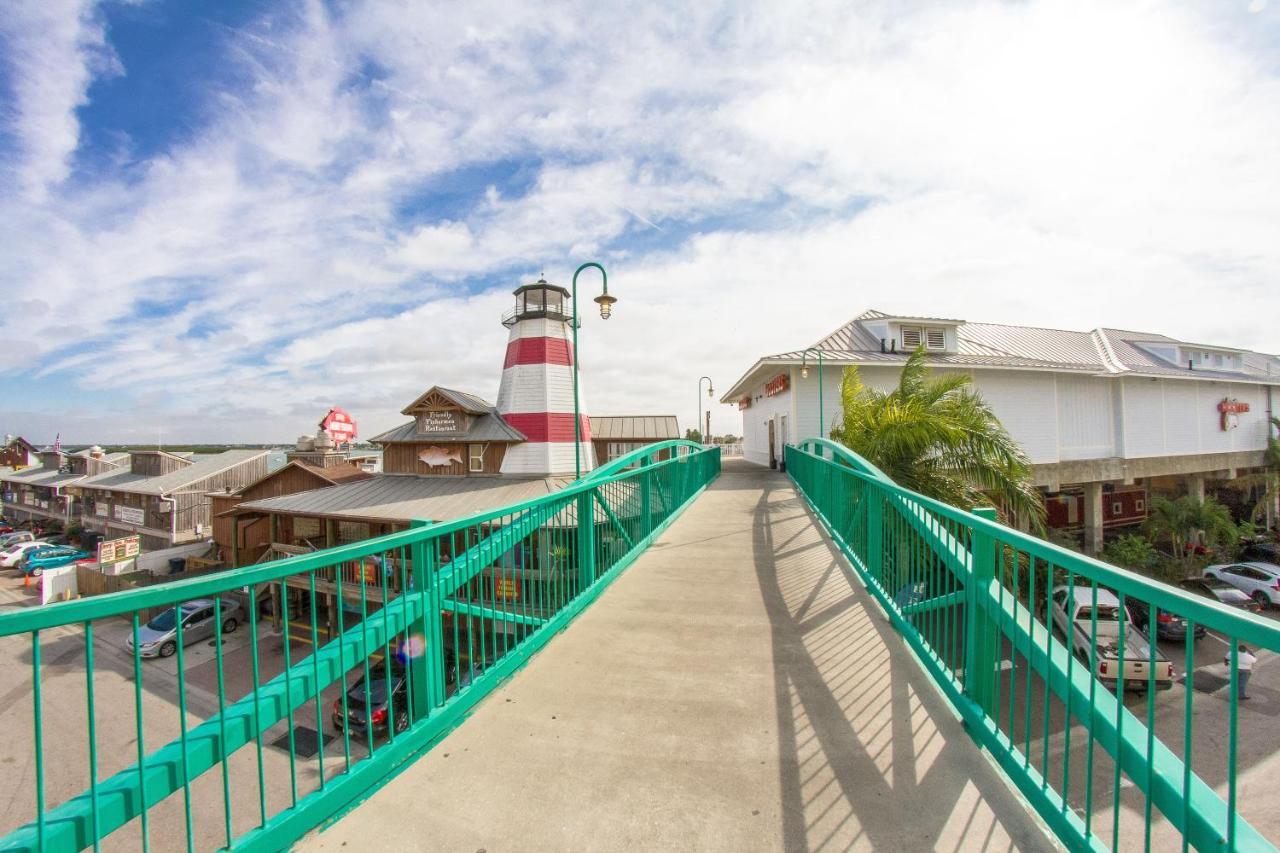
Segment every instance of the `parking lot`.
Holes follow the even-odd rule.
[[[68,627],[46,631],[41,634],[44,774],[45,801],[52,806],[89,789],[87,687],[84,665],[85,629]],[[36,773],[32,693],[32,649],[27,637],[0,638],[0,730],[7,734],[0,748],[0,771],[7,779],[0,801],[0,835],[35,819]],[[136,762],[138,752],[132,655],[124,647],[131,628],[125,619],[107,619],[93,623],[95,732],[98,759],[97,778],[102,780]],[[143,661],[142,704],[146,753],[180,737],[177,656]],[[292,716],[298,755],[295,771],[299,797],[318,786],[320,766],[313,747],[317,730],[330,739],[325,751],[325,776],[332,776],[346,766],[343,740],[333,738],[326,711],[340,694],[336,684],[323,692],[324,727],[317,726],[315,700],[303,703]],[[184,653],[188,729],[218,712],[216,651],[212,639],[188,645]],[[222,773],[210,772],[192,782],[190,800],[196,849],[214,849],[226,843]],[[253,746],[239,749],[227,764],[234,834],[255,827],[260,817],[257,751]],[[266,814],[290,805],[291,789],[286,722],[264,733],[262,753]],[[252,635],[247,624],[224,638],[225,695],[232,702],[252,691]],[[152,850],[180,850],[185,826],[184,799],[180,791],[152,809],[149,816]],[[273,634],[268,619],[258,625],[260,678],[263,683],[284,671],[283,637]],[[11,572],[0,572],[0,612],[39,603],[37,586],[26,587]],[[141,849],[140,823],[136,820],[104,841],[104,849]],[[311,653],[306,631],[292,630],[291,660],[300,660]],[[352,761],[368,753],[362,741],[351,741]],[[358,677],[353,669],[346,682]]]

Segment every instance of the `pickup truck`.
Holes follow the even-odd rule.
[[[1068,640],[1074,654],[1086,664],[1092,659],[1096,643],[1097,671],[1093,674],[1108,687],[1114,690],[1123,668],[1125,690],[1145,691],[1148,687],[1150,669],[1154,669],[1155,689],[1162,690],[1172,688],[1174,676],[1172,662],[1157,649],[1153,660],[1148,637],[1133,624],[1112,591],[1099,588],[1096,593],[1096,634],[1092,634],[1094,619],[1094,591],[1088,586],[1069,588],[1063,585],[1052,592],[1051,616],[1054,624]],[[1124,653],[1119,652],[1120,619],[1124,619]]]

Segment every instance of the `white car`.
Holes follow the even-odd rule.
[[[1211,565],[1204,570],[1204,577],[1220,579],[1243,591],[1264,608],[1270,605],[1280,605],[1280,566],[1264,562],[1244,562],[1238,563]]]
[[[1148,637],[1135,627],[1127,612],[1121,609],[1119,600],[1110,590],[1099,588],[1096,593],[1096,617],[1094,591],[1089,587],[1059,587],[1053,591],[1050,608],[1053,624],[1067,639],[1076,657],[1085,664],[1096,659],[1097,670],[1094,674],[1104,685],[1114,691],[1123,671],[1125,690],[1147,690],[1151,679],[1158,691],[1172,688],[1174,673],[1171,661],[1157,648],[1153,658]],[[1125,644],[1122,652],[1119,641],[1121,622],[1124,622]]]
[[[0,551],[0,567],[9,568],[16,568],[26,552],[39,547],[46,547],[49,543],[41,541],[31,541],[14,544]]]

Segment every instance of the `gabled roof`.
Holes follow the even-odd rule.
[[[493,404],[477,396],[464,392],[439,386],[433,386],[408,405],[401,413],[407,415],[411,414],[431,397],[435,395],[472,414],[479,414],[487,412],[494,408]]]
[[[317,516],[332,516],[375,521],[409,522],[413,520],[446,521],[529,500],[555,492],[571,482],[571,478],[454,477],[378,474],[359,481],[277,497],[242,503],[222,515],[242,514],[249,512]]]
[[[966,368],[996,368],[1077,372],[1090,375],[1126,375],[1256,383],[1280,383],[1280,357],[1220,346],[1197,345],[1154,333],[1098,328],[1088,332],[892,315],[876,310],[867,310],[819,340],[813,347],[822,351],[825,361],[840,364],[902,364],[910,355],[904,351],[883,351],[880,338],[867,327],[876,323],[899,322],[935,323],[955,326],[957,344],[955,353],[928,352],[926,356],[930,365]],[[1242,369],[1192,368],[1161,357],[1149,347],[1160,345],[1197,348],[1242,354]],[[815,354],[799,350],[762,357],[721,399],[731,403],[755,386],[751,378],[763,369],[815,361]]]
[[[239,488],[237,492],[242,494],[292,468],[303,470],[333,485],[360,479],[366,479],[375,475],[348,463],[326,467],[312,464],[301,460],[291,460],[283,466],[268,473],[254,481]]]
[[[681,438],[676,415],[652,416],[590,416],[590,427],[593,440],[631,440],[640,439],[656,441]]]
[[[407,423],[369,439],[372,443],[468,442],[498,441],[503,442],[522,442],[527,440],[525,435],[511,426],[495,410],[479,415],[471,424],[469,429],[464,433],[418,433],[416,421]]]
[[[109,472],[85,478],[78,485],[89,488],[145,494],[170,494],[202,480],[269,454],[269,450],[236,449],[201,457],[191,464],[171,472],[155,476],[135,474],[128,470]]]
[[[21,436],[14,436],[7,446],[18,445],[22,446],[30,453],[40,453],[39,449],[34,445]]]

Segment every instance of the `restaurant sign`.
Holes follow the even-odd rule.
[[[358,436],[356,421],[344,410],[334,406],[328,412],[320,423],[320,428],[330,436],[336,445],[349,444]]]
[[[143,509],[117,505],[114,508],[115,518],[120,521],[130,524],[141,525],[145,524],[145,514]]]
[[[1238,415],[1251,411],[1248,402],[1241,402],[1233,398],[1225,398],[1217,405],[1217,409],[1220,414],[1220,426],[1222,431],[1228,431],[1238,428]]]
[[[460,431],[462,427],[461,413],[456,410],[435,410],[418,414],[418,433],[452,433]]]
[[[786,392],[789,388],[789,374],[780,374],[765,384],[765,395],[771,397]]]
[[[751,405],[751,396],[743,396],[738,402],[738,407],[740,411],[748,409]]]
[[[99,543],[97,551],[98,564],[103,565],[108,565],[134,558],[140,553],[140,536],[135,534],[130,536],[112,540],[103,541]]]

